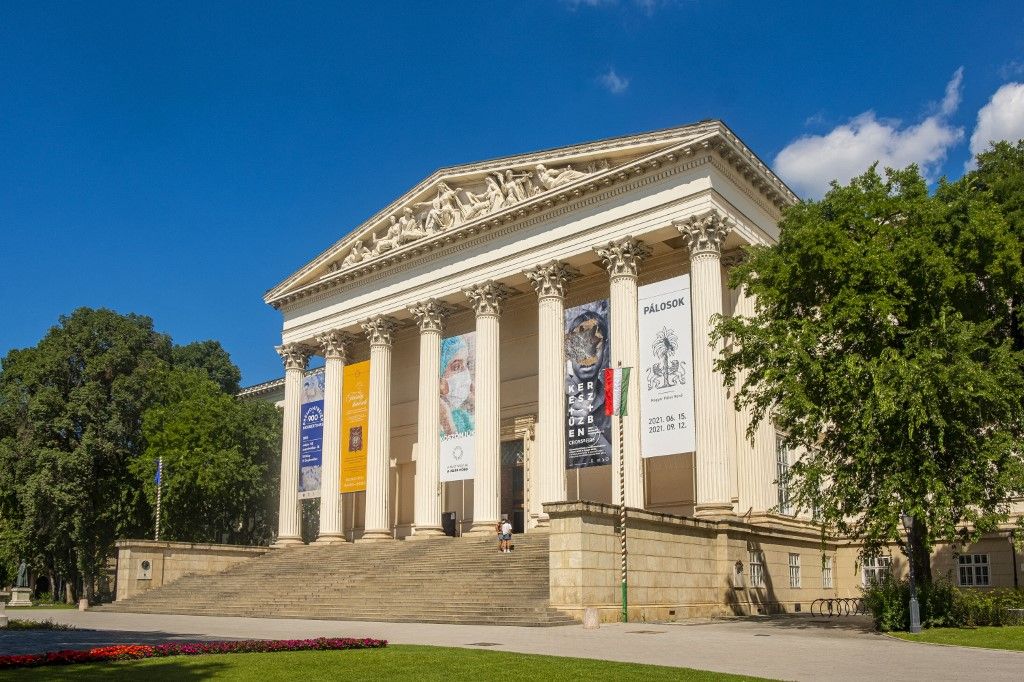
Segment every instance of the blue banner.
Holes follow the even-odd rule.
[[[300,411],[300,444],[299,455],[300,463],[298,494],[298,499],[320,498],[322,461],[322,449],[324,418],[324,384],[325,376],[322,371],[303,377],[303,402]]]

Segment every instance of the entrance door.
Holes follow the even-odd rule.
[[[521,437],[513,440],[503,441],[501,445],[501,513],[508,516],[513,526],[513,533],[523,533],[525,524],[524,505],[524,443]]]

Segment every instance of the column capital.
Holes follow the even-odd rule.
[[[339,359],[346,362],[348,347],[351,341],[350,336],[347,334],[338,330],[331,330],[315,337],[317,342],[325,359]]]
[[[477,316],[499,316],[501,312],[501,305],[511,294],[511,289],[500,282],[489,281],[468,288],[464,290],[465,295],[470,298]]]
[[[630,236],[610,242],[604,246],[595,248],[596,252],[602,260],[611,278],[625,277],[636,278],[638,274],[639,265],[642,260],[649,256],[652,250],[647,244]]]
[[[704,256],[720,256],[722,245],[727,235],[735,226],[735,221],[716,209],[712,209],[702,214],[673,222],[673,224],[687,239],[691,260]]]
[[[305,370],[308,364],[308,361],[311,354],[308,348],[298,343],[289,343],[274,347],[276,351],[282,359],[284,364],[285,370],[290,370],[294,369]]]
[[[525,274],[534,286],[539,298],[564,298],[567,282],[579,275],[578,271],[562,261],[551,261],[551,262],[526,270]]]
[[[413,314],[417,321],[421,333],[431,332],[435,332],[439,333],[443,331],[444,318],[451,312],[451,306],[442,301],[435,299],[429,299],[410,306],[407,309]]]
[[[733,268],[747,261],[748,257],[747,253],[740,249],[734,249],[722,254],[721,259],[722,265],[727,268]]]
[[[361,322],[361,326],[364,331],[371,346],[383,346],[390,347],[393,341],[393,336],[397,326],[393,318],[386,316],[376,316]]]

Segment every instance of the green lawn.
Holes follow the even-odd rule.
[[[321,680],[411,679],[420,682],[435,680],[489,680],[572,679],[656,682],[660,680],[749,680],[758,679],[678,668],[479,650],[403,645],[390,645],[384,649],[212,655],[189,657],[183,656],[149,660],[25,669],[0,673],[0,679],[37,680],[134,680],[187,682],[193,680],[302,680],[306,682]]]
[[[904,632],[889,633],[895,636],[908,641],[935,643],[974,647],[980,647],[1024,651],[1024,626],[1004,626],[1002,627],[954,628],[933,628],[925,630],[920,634],[914,635]]]

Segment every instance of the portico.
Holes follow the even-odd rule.
[[[566,310],[607,299],[608,338],[595,326],[595,344],[610,346],[609,365],[635,368],[627,399],[631,409],[622,421],[627,507],[712,518],[769,513],[775,502],[776,439],[771,428],[760,428],[753,444],[745,438],[748,417],[735,411],[713,364],[718,349],[708,345],[713,316],[750,310],[749,299],[727,287],[728,263],[747,245],[772,243],[782,207],[797,199],[723,123],[714,121],[439,170],[265,294],[265,300],[284,315],[280,352],[286,368],[278,546],[300,543],[300,438],[304,372],[312,355],[324,357],[322,459],[319,471],[320,522],[318,543],[441,535],[443,512],[455,512],[462,532],[490,534],[505,508],[520,514],[526,530],[548,525],[542,504],[578,500],[618,504],[618,448],[611,448],[611,463],[568,469],[566,376]],[[692,306],[685,311],[692,328],[692,369],[695,446],[653,458],[644,452],[642,397],[646,351],[640,347],[639,287],[688,274]],[[346,368],[369,361],[366,434],[358,433],[366,458],[365,491],[342,492],[342,472],[356,432],[342,433]],[[467,433],[464,413],[472,415],[472,429],[463,451],[472,464],[472,476],[456,480],[442,461],[453,423]],[[471,348],[449,351],[446,340],[473,332]],[[471,370],[471,387],[449,365],[465,357]]]

